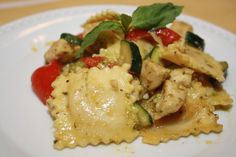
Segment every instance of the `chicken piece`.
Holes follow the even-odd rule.
[[[193,31],[193,27],[189,24],[185,22],[181,21],[174,21],[170,27],[170,28],[176,32],[180,35],[181,35],[181,36],[184,41],[187,32],[189,32],[187,31],[191,32]]]
[[[165,51],[161,51],[161,53],[160,57],[163,59],[165,59],[178,65],[187,67],[193,69],[198,72],[208,75],[209,75],[214,78],[218,81],[221,82],[225,80],[223,70],[222,72],[222,67],[219,62],[214,59],[213,57],[208,54],[203,52],[200,50],[187,45],[184,45],[184,46],[179,43],[175,43],[175,44],[169,44]]]
[[[146,87],[148,90],[152,90],[160,86],[168,77],[169,76],[170,70],[165,68],[162,66],[155,63],[150,60],[146,60],[143,62],[141,74],[140,76],[141,82],[145,88]]]
[[[147,110],[154,120],[157,120],[165,116],[178,111],[185,102],[185,101],[187,94],[187,90],[190,86],[192,78],[192,75],[193,71],[189,69],[185,68],[181,68],[183,69],[177,69],[173,70],[170,74],[170,79],[165,81],[163,88],[161,92],[162,93],[158,93],[155,95],[144,104],[144,108]]]
[[[193,71],[187,68],[183,68],[181,69],[177,69],[173,70],[170,74],[170,80],[176,83],[176,84],[180,84],[186,87],[190,87],[190,84],[192,80],[192,77]]]
[[[67,41],[63,39],[59,39],[59,40],[53,43],[53,44],[44,55],[44,56],[46,63],[48,63],[55,59],[58,60],[63,63],[67,63],[75,59],[75,50],[79,47],[72,47]]]
[[[170,74],[170,79],[165,82],[163,89],[163,98],[161,102],[156,104],[156,111],[160,113],[159,116],[162,117],[171,113],[173,113],[179,110],[182,105],[184,104],[187,93],[187,88],[191,86],[190,85],[192,79],[192,75],[193,71],[189,69],[185,68],[181,69],[179,69],[173,70]]]

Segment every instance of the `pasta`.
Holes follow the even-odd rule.
[[[162,58],[166,59],[179,65],[182,65],[191,68],[195,69],[195,70],[211,76],[218,80],[219,81],[224,81],[223,71],[221,69],[220,63],[219,63],[216,61],[209,55],[191,47],[186,45],[184,46],[180,46],[180,44],[175,44],[167,46],[169,47],[166,49],[168,50],[162,51]]]
[[[138,8],[131,16],[110,11],[105,11],[90,18],[82,25],[84,31],[80,36],[67,33],[63,33],[60,39],[55,42],[44,55],[47,64],[32,75],[32,85],[35,92],[41,98],[40,92],[44,94],[42,100],[47,99],[46,103],[54,122],[54,147],[60,150],[66,148],[83,147],[94,145],[126,142],[129,143],[141,136],[143,143],[152,144],[157,144],[171,140],[175,140],[181,137],[203,133],[207,134],[211,132],[220,133],[224,125],[218,123],[219,116],[213,112],[222,107],[230,108],[234,101],[220,83],[225,82],[228,65],[226,61],[218,61],[204,51],[205,41],[194,33],[192,25],[179,21],[171,21],[162,26],[159,22],[155,23],[147,17],[144,21],[140,21],[148,10],[152,11],[148,16],[161,16],[164,22],[176,18],[176,14],[167,14],[172,18],[166,17],[165,9],[172,8],[181,13],[181,7],[169,3],[157,4]],[[158,14],[152,15],[156,7],[169,6],[163,9]],[[42,88],[36,81],[42,82]],[[173,22],[170,28],[166,25]],[[42,74],[37,74],[41,70]],[[52,91],[47,90],[52,87]],[[46,74],[42,69],[46,70]]]
[[[177,112],[162,119],[156,122],[156,126],[151,128],[142,130],[140,134],[143,138],[143,142],[145,143],[152,144],[158,144],[161,142],[166,142],[170,140],[174,140],[179,138],[180,137],[192,135],[197,135],[201,133],[201,132],[206,133],[208,133],[212,131],[214,132],[218,132],[222,131],[222,125],[217,123],[218,117],[218,116],[213,113],[214,109],[214,107],[204,104],[200,101],[187,101],[185,105],[183,105],[181,109]]]
[[[209,84],[205,85],[201,82],[195,80],[195,81],[192,82],[192,86],[189,91],[188,93],[189,97],[193,101],[196,99],[203,99],[200,101],[202,101],[206,104],[214,106],[228,106],[233,103],[233,101],[230,97],[228,93],[221,87],[213,87],[209,82],[207,83]]]
[[[86,34],[90,31],[96,26],[100,23],[99,22],[105,21],[107,20],[118,21],[119,17],[119,14],[111,10],[108,10],[104,11],[95,15],[90,17],[82,26],[84,29],[84,34]]]
[[[59,149],[64,147],[85,146],[89,144],[96,145],[100,143],[107,144],[111,142],[119,143],[123,141],[130,142],[138,135],[137,131],[133,129],[137,120],[136,111],[131,105],[137,100],[137,96],[135,96],[134,85],[131,84],[132,76],[127,73],[129,66],[124,64],[121,68],[116,66],[111,69],[105,68],[101,70],[94,68],[88,70],[82,69],[78,69],[76,73],[69,73],[68,76],[61,75],[53,84],[55,89],[52,94],[53,98],[48,100],[49,107],[53,110],[51,112],[55,119],[54,125],[56,128],[55,136],[56,140],[55,147]]]

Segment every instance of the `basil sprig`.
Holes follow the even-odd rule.
[[[127,31],[128,33],[130,22],[131,24],[132,18],[132,17],[128,15],[124,14],[121,14],[120,17],[121,23],[124,29],[125,34]]]
[[[174,21],[177,16],[181,13],[183,7],[174,5],[171,3],[157,3],[147,6],[141,6],[136,9],[133,13],[132,16],[132,20],[131,25],[136,28],[145,29],[150,30],[148,29],[163,27],[170,23]]]
[[[121,14],[120,17],[120,22],[110,21],[106,21],[102,22],[86,35],[83,40],[80,48],[76,53],[77,58],[80,58],[82,53],[84,52],[86,48],[94,43],[100,34],[101,32],[106,31],[112,30],[122,32],[125,34],[128,33],[129,29],[132,28],[137,28],[149,30],[155,28],[163,27],[170,23],[174,21],[177,16],[181,13],[183,7],[174,5],[171,3],[156,3],[151,5],[145,6],[141,6],[136,9],[131,16],[125,14]]]
[[[112,30],[119,31],[123,31],[120,23],[111,21],[105,21],[103,22],[102,22],[86,35],[84,38],[80,48],[77,52],[76,55],[77,58],[79,58],[83,52],[84,52],[86,48],[94,43],[100,34],[101,32],[106,31]]]

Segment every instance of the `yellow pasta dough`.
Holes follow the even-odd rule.
[[[209,105],[218,106],[228,106],[232,104],[233,102],[232,98],[230,96],[223,88],[219,86],[220,87],[214,87],[209,83],[208,83],[205,85],[204,85],[200,82],[195,80],[195,81],[192,82],[192,86],[189,91],[188,93],[189,97],[192,101],[196,100],[201,99],[201,101]]]
[[[119,14],[111,10],[106,10],[104,11],[103,11],[99,13],[98,13],[95,15],[90,17],[82,26],[84,29],[84,33],[86,34],[90,31],[101,22],[104,21],[118,21],[119,19]]]
[[[212,106],[204,104],[200,101],[187,101],[185,105],[177,112],[155,122],[155,126],[154,126],[150,128],[141,130],[140,134],[143,138],[143,142],[145,143],[152,144],[158,144],[161,142],[166,142],[170,140],[177,139],[180,137],[192,135],[197,135],[201,133],[201,132],[206,133],[208,133],[212,131],[215,132],[220,132],[222,129],[222,125],[217,123],[218,117],[218,116],[213,113],[214,109]]]
[[[54,90],[51,97],[48,101],[50,111],[55,120],[54,122],[55,132],[55,146],[57,149],[61,149],[65,147],[85,146],[89,144],[96,145],[100,143],[108,144],[109,142],[119,143],[123,141],[130,142],[135,139],[139,132],[133,128],[137,122],[136,111],[132,106],[132,105],[138,98],[133,84],[132,86],[133,77],[128,73],[129,65],[124,65],[121,67],[116,66],[110,69],[110,68],[99,69],[95,67],[90,69],[85,69],[81,68],[75,73],[70,73],[66,76],[61,75],[53,84]]]
[[[178,42],[174,44],[170,44],[164,51],[161,51],[161,57],[174,63],[181,66],[185,66],[194,69],[194,70],[211,76],[217,80],[221,82],[225,80],[223,70],[222,72],[222,68],[219,62],[216,61],[213,57],[208,54],[201,51],[197,49],[187,45],[181,45],[181,43],[178,43]]]

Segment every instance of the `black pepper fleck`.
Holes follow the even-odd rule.
[[[58,141],[59,140],[57,140],[52,141],[54,142],[55,145]]]
[[[68,92],[62,92],[63,95],[68,95]]]

